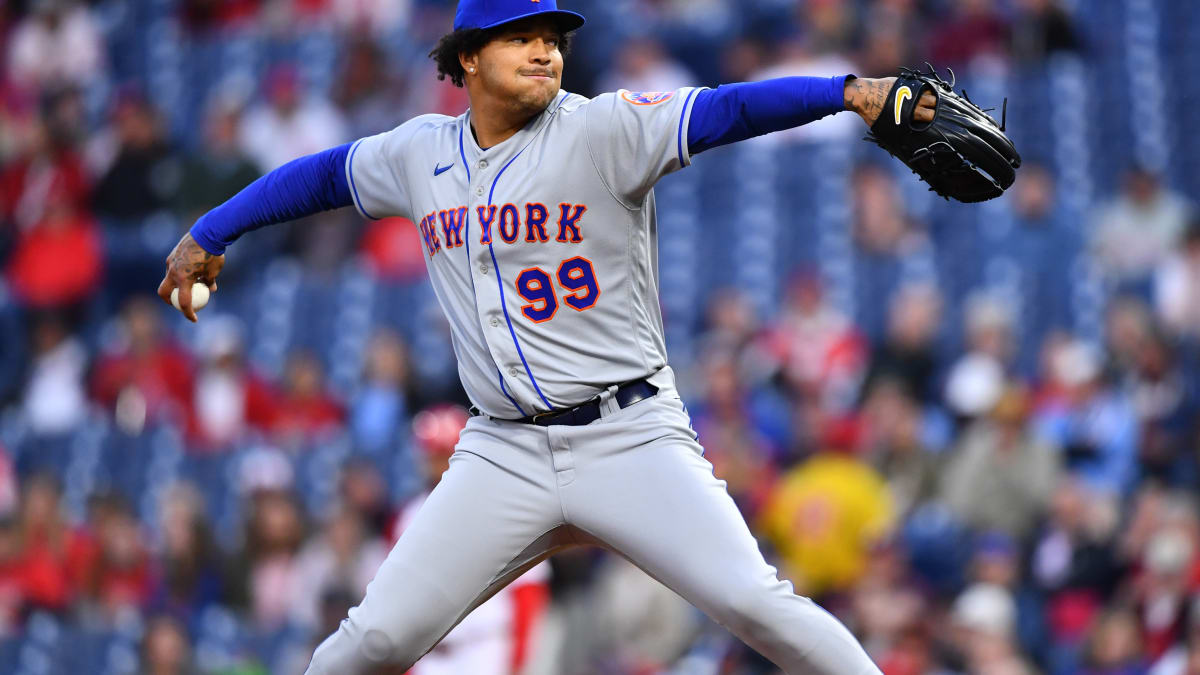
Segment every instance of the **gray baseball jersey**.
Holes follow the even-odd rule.
[[[638,379],[660,370],[667,362],[658,298],[655,207],[652,187],[659,178],[688,164],[687,125],[696,89],[650,94],[619,92],[590,99],[561,91],[549,108],[514,136],[492,148],[480,149],[470,129],[470,112],[456,118],[437,115],[420,116],[388,132],[358,141],[349,152],[346,171],[356,207],[367,219],[402,215],[418,225],[434,290],[451,326],[461,380],[472,401],[489,416],[512,418],[573,406],[593,398],[608,384]]]

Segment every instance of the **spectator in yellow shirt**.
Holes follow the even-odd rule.
[[[894,521],[894,509],[883,478],[870,467],[852,454],[857,434],[852,422],[837,422],[825,434],[827,451],[816,454],[781,477],[772,490],[759,522],[759,527],[777,551],[784,574],[791,579],[800,594],[815,596],[847,589],[862,573],[872,546],[887,537]]]

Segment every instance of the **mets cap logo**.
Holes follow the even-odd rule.
[[[643,106],[660,104],[668,100],[674,96],[674,92],[633,92],[622,90],[621,95],[623,99],[630,103]]]

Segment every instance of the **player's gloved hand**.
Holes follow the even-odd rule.
[[[846,108],[855,112],[861,116],[868,127],[873,126],[882,112],[890,92],[899,78],[894,77],[886,78],[856,78],[848,80],[845,84],[845,98]],[[938,98],[931,90],[923,91],[913,111],[912,118],[914,122],[927,123],[933,120]]]
[[[197,322],[197,317],[192,305],[192,285],[198,281],[207,285],[211,294],[217,291],[216,278],[222,270],[225,260],[225,255],[216,256],[206,251],[198,245],[189,233],[185,234],[166,259],[166,273],[157,291],[160,298],[171,305],[172,290],[179,288],[179,307],[184,316],[193,322]]]
[[[860,114],[871,128],[867,138],[903,162],[941,196],[965,202],[981,202],[997,197],[1013,184],[1022,159],[1005,132],[1004,119],[999,123],[967,98],[954,92],[954,76],[947,82],[930,65],[928,73],[902,67],[900,77],[875,80],[850,80],[846,85],[846,106]]]

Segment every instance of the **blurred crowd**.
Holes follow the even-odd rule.
[[[134,635],[137,673],[298,672],[313,647],[352,606],[446,462],[468,405],[445,355],[414,354],[415,333],[445,329],[407,316],[373,326],[350,383],[331,384],[328,355],[297,346],[277,367],[255,360],[245,319],[219,313],[223,297],[251,296],[271,260],[294,260],[305,278],[333,279],[349,264],[365,270],[385,293],[424,289],[422,252],[411,223],[393,219],[368,224],[347,210],[253,233],[233,248],[214,305],[193,328],[154,297],[166,253],[195,218],[265,172],[293,158],[385,130],[419,112],[461,113],[464,93],[436,80],[425,53],[451,22],[453,3],[428,0],[8,0],[0,9],[0,618],[0,643],[20,643],[40,616],[86,630]],[[1055,170],[1035,155],[1008,198],[1029,283],[1045,311],[1032,319],[986,286],[958,295],[929,280],[880,289],[886,310],[875,319],[844,310],[823,275],[798,266],[767,314],[738,287],[705,296],[701,324],[666,327],[695,337],[692,358],[673,362],[707,456],[781,573],[847,623],[888,675],[936,673],[1137,675],[1200,674],[1200,350],[1200,218],[1195,206],[1150,166],[1129,165],[1117,187],[1076,215],[1064,208]],[[1058,51],[1086,56],[1106,47],[1077,27],[1088,2],[1060,0],[563,0],[590,18],[568,61],[565,86],[575,91],[652,90],[789,75],[884,74],[924,60],[983,72],[1040,63]],[[619,557],[584,549],[560,555],[512,588],[499,607],[429,661],[496,639],[495,673],[771,673],[770,665]],[[231,528],[200,479],[186,472],[136,495],[103,480],[83,492],[83,508],[67,508],[73,479],[51,450],[100,426],[132,444],[166,429],[178,437],[185,467],[237,454],[236,470],[216,475],[237,501]],[[907,211],[896,174],[867,161],[852,173],[851,241],[863,265],[885,264],[943,246],[942,229]],[[147,79],[161,54],[129,47],[144,24],[170,27],[167,36],[197,58],[246,41],[259,46],[249,82],[201,61],[175,72],[205,71],[210,81],[189,103],[167,97]],[[1067,274],[1082,265],[1094,270],[1103,293],[1100,331],[1083,335],[1073,318]],[[858,142],[858,119],[843,116],[779,136],[783,143]],[[262,639],[251,647],[204,647],[215,611]],[[295,49],[315,36],[332,46],[327,78]],[[351,449],[327,463],[303,463],[331,443]],[[314,472],[330,489],[318,499],[303,488]]]

